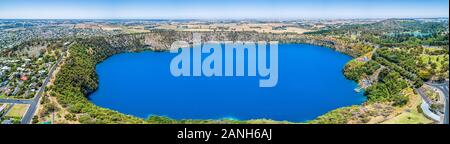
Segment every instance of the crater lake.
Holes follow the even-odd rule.
[[[137,53],[125,53],[115,55],[98,64],[96,70],[99,77],[99,88],[89,96],[89,100],[99,106],[142,118],[146,118],[153,115],[170,117],[176,119],[232,119],[239,120],[262,119],[270,119],[279,121],[306,122],[337,108],[359,104],[363,103],[366,99],[363,93],[358,93],[354,90],[358,85],[354,82],[345,78],[342,71],[346,63],[353,58],[329,48],[304,44],[279,44],[278,53],[278,83],[275,87],[265,88],[259,87],[259,77],[174,77],[170,71],[171,60],[178,54],[166,52],[153,52],[149,51]]]

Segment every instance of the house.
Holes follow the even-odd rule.
[[[22,75],[20,78],[20,80],[25,81],[29,80],[27,79],[29,78],[25,75]]]
[[[8,84],[8,80],[3,81],[1,84],[0,82],[0,87],[5,86]]]
[[[1,70],[6,71],[12,70],[11,69],[11,68],[7,66],[5,66],[1,68]]]
[[[50,63],[45,63],[45,67],[49,70],[51,69],[52,64]]]
[[[10,60],[6,61],[6,63],[16,63],[20,61],[18,60]]]
[[[29,91],[27,91],[29,90],[25,91],[24,96],[27,97],[29,96]]]
[[[0,90],[3,91],[6,96],[10,96],[9,95],[11,92],[10,88],[7,86],[5,87],[4,87]]]
[[[45,70],[42,70],[38,71],[39,75],[45,75],[47,71]]]
[[[18,66],[17,71],[23,71],[26,70],[22,67],[19,67]]]
[[[26,62],[31,62],[32,60],[28,58],[23,60]]]
[[[356,61],[363,62],[368,62],[369,60],[370,59],[366,56],[362,57],[361,59],[361,57],[356,59],[358,60]]]
[[[0,107],[0,113],[6,108],[7,104],[2,104]]]
[[[12,124],[12,120],[5,120],[0,124]]]
[[[16,94],[20,92],[20,88],[19,87],[15,87],[14,91],[13,91],[12,95],[18,95]]]
[[[30,84],[29,87],[31,88],[35,88],[37,85],[38,84],[34,82]]]

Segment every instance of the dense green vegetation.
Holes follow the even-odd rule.
[[[344,73],[346,77],[352,80],[359,81],[363,78],[373,75],[374,71],[380,68],[380,64],[385,67],[378,76],[378,80],[371,82],[374,84],[367,88],[366,92],[369,102],[393,102],[394,105],[400,106],[406,104],[408,98],[401,96],[400,92],[411,85],[417,88],[422,86],[424,81],[435,80],[442,80],[448,78],[448,22],[429,22],[413,20],[399,20],[393,19],[379,22],[372,24],[352,25],[348,25],[338,28],[320,31],[312,34],[317,35],[335,36],[339,41],[363,42],[369,45],[376,45],[380,48],[373,52],[372,60],[365,62],[352,61],[347,64]],[[437,46],[439,47],[425,48],[429,46]]]
[[[343,72],[347,78],[359,82],[363,79],[371,81],[364,93],[368,99],[367,105],[383,103],[388,105],[386,113],[391,112],[389,106],[401,107],[408,103],[409,97],[403,94],[404,90],[413,87],[421,87],[424,81],[448,79],[448,22],[425,22],[413,20],[388,20],[372,24],[348,25],[309,33],[305,36],[287,35],[265,36],[257,35],[247,36],[246,39],[275,39],[284,42],[294,42],[309,43],[331,47],[355,57],[360,57],[367,54],[373,55],[366,61],[353,60],[347,64]],[[118,53],[143,51],[147,49],[142,35],[135,34],[133,35],[121,35],[106,37],[96,37],[88,39],[77,39],[77,44],[69,48],[69,56],[57,77],[51,95],[56,96],[60,104],[70,112],[65,118],[83,123],[245,123],[249,121],[219,120],[175,120],[167,117],[151,116],[146,120],[126,115],[110,110],[96,106],[88,101],[87,96],[97,88],[97,77],[95,71],[95,65],[108,57]],[[348,123],[350,119],[356,119],[354,113],[362,111],[360,106],[353,106],[335,110],[310,122],[311,123]],[[161,45],[165,45],[171,41],[177,36],[189,35],[189,33],[178,34],[174,32],[159,32],[156,36],[161,34]],[[364,123],[369,121],[365,114],[361,114],[357,121]],[[234,35],[232,39],[242,39],[243,35]],[[50,111],[54,110],[51,104],[45,107]]]
[[[95,74],[95,66],[97,62],[91,52],[85,47],[79,45],[75,45],[69,49],[69,55],[56,78],[54,85],[52,88],[52,95],[57,97],[59,103],[70,112],[78,115],[78,121],[81,123],[143,123],[144,121],[140,119],[96,106],[89,101],[85,96],[97,89],[97,78]]]
[[[344,74],[347,78],[355,81],[359,81],[362,77],[363,76],[369,76],[373,74],[377,70],[382,66],[378,64],[378,63],[374,61],[362,62],[358,62],[354,60],[350,62],[349,62],[344,69]]]
[[[382,47],[390,47],[413,46],[427,45],[438,46],[445,46],[449,44],[448,29],[448,21],[444,22],[429,22],[410,19],[392,19],[370,24],[357,24],[345,25],[341,27],[332,27],[318,31],[309,33],[309,34],[320,35],[331,35],[342,36],[357,35],[356,40],[362,42],[369,42],[373,44],[379,45]]]
[[[390,70],[387,68],[383,68],[378,75],[378,79],[373,82],[374,84],[370,86],[366,89],[365,94],[368,98],[368,103],[377,102],[394,102],[395,104],[400,106],[406,104],[408,98],[401,95],[400,91],[409,86],[407,82],[399,73],[394,70]],[[381,68],[380,64],[375,61],[362,62],[352,61],[347,64],[345,70],[344,68],[344,73],[346,77],[350,79],[358,82],[361,78],[366,77],[373,75],[375,71]]]
[[[61,105],[71,113],[64,116],[65,119],[89,124],[94,123],[135,123],[161,123],[165,124],[184,123],[246,123],[245,121],[227,120],[192,120],[188,119],[184,120],[175,120],[167,117],[159,116],[151,116],[146,120],[124,114],[104,108],[99,107],[90,102],[87,98],[87,96],[98,88],[98,81],[95,69],[95,65],[108,57],[118,53],[143,51],[147,49],[142,43],[139,38],[134,39],[134,38],[122,41],[123,47],[115,47],[108,42],[106,38],[96,38],[87,40],[79,39],[76,44],[69,48],[68,55],[65,62],[57,76],[53,86],[51,86],[51,96],[56,96],[58,103]],[[44,114],[58,110],[53,103],[47,103],[44,101],[49,101],[43,98],[44,107],[42,113]],[[120,37],[115,37],[118,41],[120,41]],[[132,37],[136,35],[129,35]]]
[[[348,121],[352,116],[354,111],[356,111],[357,107],[358,106],[353,106],[349,107],[346,107],[337,109],[327,113],[326,115],[321,116],[314,120],[308,122],[308,123],[313,124],[344,124],[348,123]]]
[[[350,51],[361,51],[357,57],[372,55],[371,60],[365,62],[354,60],[349,62],[343,71],[345,76],[349,79],[359,82],[364,79],[365,86],[370,79],[370,83],[365,91],[368,101],[362,106],[355,106],[338,109],[330,112],[309,123],[336,123],[367,122],[368,116],[364,115],[357,117],[353,115],[365,109],[371,105],[387,104],[396,107],[401,107],[409,103],[410,97],[404,93],[406,89],[417,88],[421,87],[425,81],[440,81],[448,79],[449,67],[448,44],[448,21],[432,21],[434,22],[406,19],[392,19],[370,24],[365,24],[347,25],[336,27],[329,27],[325,29],[307,34],[318,37],[325,37],[343,45],[348,45]],[[376,47],[378,48],[371,52],[355,49],[355,45],[364,45],[359,47]],[[373,73],[379,69],[379,73]]]
[[[394,106],[400,106],[405,105],[408,101],[408,97],[402,94],[401,93],[402,90],[408,87],[408,83],[401,76],[398,72],[392,71],[385,69],[384,70],[380,72],[378,83],[376,83],[373,85],[367,88],[366,93],[368,100],[369,103],[374,102],[393,102]]]

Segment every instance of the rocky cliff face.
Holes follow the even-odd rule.
[[[281,43],[301,43],[317,45],[324,46],[336,49],[338,51],[354,56],[351,50],[347,47],[332,40],[327,38],[314,36],[295,34],[291,33],[283,34],[261,33],[253,32],[192,32],[170,31],[155,31],[153,32],[139,35],[145,37],[143,43],[148,46],[153,50],[160,51],[169,50],[172,43],[176,41],[185,41],[191,43],[193,42],[193,37],[194,33],[200,35],[202,42],[211,41],[251,41],[255,42],[262,41],[277,41]]]
[[[106,38],[109,44],[114,47],[126,47],[130,45],[137,45],[149,47],[151,49],[157,51],[162,51],[169,50],[173,42],[178,41],[185,41],[193,44],[193,37],[194,33],[200,35],[201,35],[201,42],[214,41],[234,41],[252,41],[256,42],[261,41],[278,41],[281,43],[316,43],[313,41],[308,41],[309,38],[303,35],[293,34],[265,34],[254,32],[192,32],[170,31],[152,31],[154,32],[139,34],[121,35],[112,37],[110,38]]]
[[[113,48],[120,48],[118,47],[127,48],[146,47],[156,51],[160,51],[169,50],[172,44],[176,41],[185,41],[191,43],[193,42],[193,37],[194,33],[200,35],[201,35],[201,42],[212,41],[255,41],[253,42],[262,41],[278,41],[281,43],[306,43],[307,37],[302,35],[294,34],[265,34],[254,32],[192,32],[170,31],[151,31],[153,32],[138,34],[126,34],[100,38],[93,38],[82,40],[82,43],[93,46],[108,45]]]
[[[295,34],[266,34],[254,32],[192,32],[170,31],[152,31],[154,32],[143,34],[145,38],[144,44],[150,46],[152,50],[169,50],[172,43],[176,41],[185,41],[191,43],[193,42],[193,37],[194,33],[200,35],[202,42],[213,41],[234,41],[232,42],[241,41],[251,41],[255,42],[262,41],[278,41],[281,43],[308,43],[308,37],[303,35]]]
[[[277,41],[281,43],[302,43],[311,44],[329,47],[336,49],[336,50],[350,55],[355,56],[350,49],[342,44],[337,43],[331,39],[329,39],[322,37],[290,33],[282,34],[264,33],[250,32],[188,32],[180,31],[156,30],[148,33],[134,34],[125,34],[101,37],[94,37],[83,39],[77,39],[76,41],[81,44],[86,46],[100,49],[107,52],[105,53],[113,54],[123,52],[139,51],[144,50],[164,51],[169,50],[173,42],[178,41],[185,41],[191,43],[193,42],[193,33],[201,35],[202,42],[211,41],[252,41],[256,42],[261,41]]]

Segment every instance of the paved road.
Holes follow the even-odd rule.
[[[449,82],[447,81],[443,83],[425,83],[428,85],[438,89],[444,93],[445,101],[445,106],[444,119],[443,123],[445,124],[449,124]]]
[[[27,124],[31,123],[31,121],[37,108],[37,106],[41,97],[42,97],[43,92],[44,92],[47,85],[53,75],[53,73],[56,68],[61,62],[65,53],[64,51],[61,56],[56,63],[50,70],[47,77],[38,92],[35,96],[31,101],[30,106],[28,110],[24,116],[21,121],[21,124]]]
[[[423,101],[421,105],[421,108],[424,114],[429,118],[435,121],[440,122],[441,122],[440,116],[434,113],[430,110],[431,100],[429,100],[429,98],[424,94],[422,90],[418,89],[415,89],[416,92],[422,97],[422,101]]]
[[[433,103],[431,99],[420,89],[416,89],[415,89],[417,93],[418,91],[418,93],[426,103],[431,104]]]
[[[448,88],[449,89],[448,85],[446,85],[448,86],[443,89],[446,96],[445,107],[445,113],[444,120],[444,124],[449,124],[449,92]]]
[[[24,100],[10,99],[0,99],[0,103],[7,103],[22,104],[31,104],[32,102],[32,100]]]

